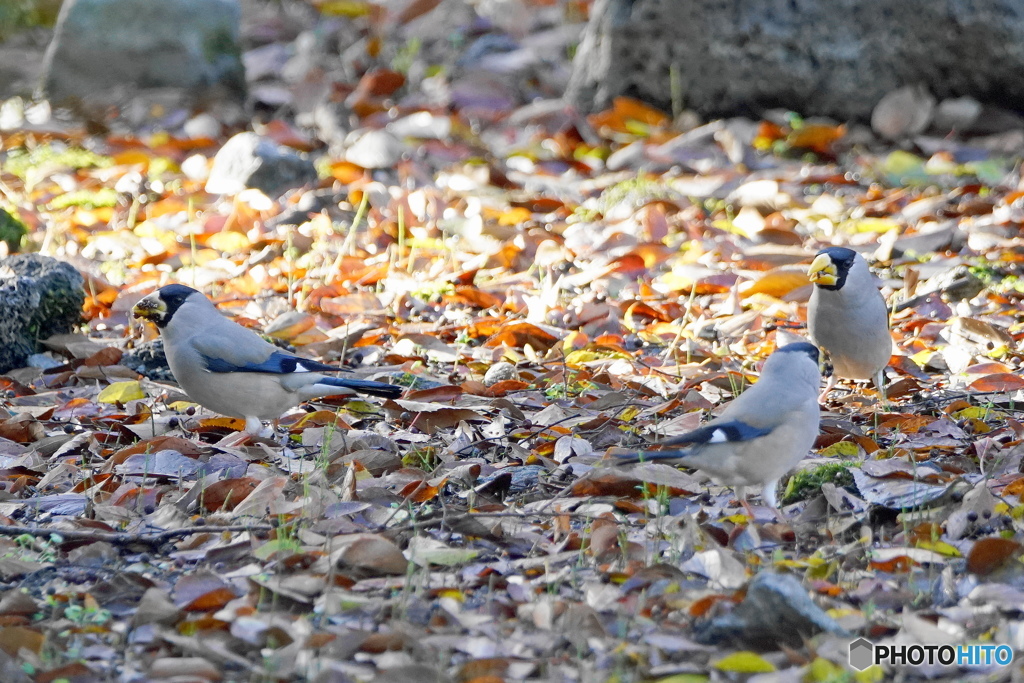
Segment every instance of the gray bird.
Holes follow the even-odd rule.
[[[401,387],[385,383],[358,379],[332,377],[321,373],[342,371],[342,369],[300,357],[282,350],[261,338],[258,334],[224,317],[207,297],[196,290],[179,284],[165,286],[141,299],[133,309],[134,316],[154,322],[161,332],[170,369],[178,383],[190,399],[215,412],[245,419],[248,434],[257,434],[262,427],[261,420],[276,420],[287,410],[305,401],[319,397],[360,393],[387,398],[396,398],[403,392]]]
[[[740,500],[745,500],[745,486],[762,485],[762,501],[777,511],[776,487],[780,479],[809,452],[819,432],[818,390],[820,385],[819,352],[815,346],[805,341],[778,348],[765,362],[759,380],[729,404],[720,415],[694,431],[660,442],[661,447],[686,446],[615,456],[627,462],[663,461],[704,471],[720,484],[735,487]]]
[[[884,399],[883,372],[890,359],[892,351],[892,340],[889,329],[889,314],[885,301],[874,282],[864,258],[852,250],[840,247],[831,247],[819,251],[809,268],[808,275],[814,285],[808,306],[808,327],[810,338],[820,349],[833,370],[822,396],[823,399],[834,385],[837,377],[852,379],[872,379]]]

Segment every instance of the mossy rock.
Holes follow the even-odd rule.
[[[819,493],[824,483],[830,483],[838,487],[854,486],[854,479],[849,470],[850,465],[843,463],[827,463],[811,470],[804,470],[796,473],[790,478],[782,498],[782,504],[789,504],[810,498]]]
[[[39,350],[39,341],[54,335],[70,333],[80,322],[85,295],[82,275],[70,264],[37,254],[18,254],[0,260],[0,298],[5,304],[0,308],[0,374],[24,366],[29,356]]]
[[[19,250],[22,239],[28,232],[27,227],[17,218],[5,210],[0,207],[0,241],[6,242],[10,252],[15,252]]]

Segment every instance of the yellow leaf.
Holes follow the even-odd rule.
[[[929,349],[925,349],[916,353],[910,357],[913,362],[922,367],[925,367],[930,360],[935,355],[935,351]]]
[[[635,406],[624,408],[619,415],[619,419],[624,422],[629,422],[634,419],[642,412],[640,408]]]
[[[860,454],[860,447],[855,442],[845,441],[840,441],[834,443],[820,451],[820,457],[853,457]]]
[[[440,598],[445,597],[453,599],[461,603],[465,602],[467,598],[464,592],[455,588],[441,588],[437,594],[436,597]]]
[[[735,524],[745,524],[749,523],[750,519],[748,516],[742,513],[725,516],[720,518],[721,521],[726,521],[731,522]]]
[[[653,683],[705,683],[710,680],[708,676],[701,674],[696,674],[689,673],[685,674],[677,674],[658,679]]]
[[[966,419],[989,420],[998,420],[1005,419],[1006,414],[1000,411],[980,406],[971,406],[955,412],[950,416],[957,420]]]
[[[531,220],[532,214],[529,210],[523,207],[512,207],[506,211],[502,212],[497,220],[500,226],[516,226]]]
[[[193,407],[198,408],[198,404],[192,402],[184,401],[176,401],[166,406],[172,410],[180,412],[185,412],[188,408]]]
[[[252,245],[246,234],[230,231],[212,234],[207,238],[206,243],[209,248],[226,253],[239,253],[247,249]]]
[[[320,3],[318,8],[322,15],[327,16],[339,16],[349,18],[356,18],[369,15],[370,11],[370,5],[366,2],[360,2],[341,0],[330,0],[326,2]]]
[[[857,672],[853,672],[854,676],[854,680],[858,683],[879,683],[885,679],[885,671],[880,665],[873,665],[863,671]]]
[[[790,268],[778,268],[766,273],[749,286],[743,289],[742,295],[746,297],[756,294],[765,294],[777,298],[781,298],[800,287],[810,284],[810,281],[803,268],[797,270]]]
[[[947,543],[940,541],[928,541],[926,540],[915,543],[916,547],[928,550],[950,557],[960,557],[961,555],[960,551],[955,547]]]
[[[844,671],[842,667],[824,658],[818,657],[811,663],[806,672],[803,679],[807,683],[824,683],[828,681],[840,680]]]
[[[750,651],[740,651],[727,656],[712,663],[713,667],[721,671],[740,673],[768,673],[776,670],[775,666],[755,653]]]
[[[571,352],[565,357],[565,364],[571,368],[577,369],[587,362],[599,360],[612,359],[630,359],[629,355],[615,351],[590,350],[585,349]]]
[[[101,391],[97,399],[100,403],[125,403],[134,400],[145,398],[146,394],[143,391],[138,381],[125,381],[111,384],[108,387]]]
[[[850,222],[848,225],[852,231],[863,233],[883,233],[891,231],[898,231],[900,226],[898,222],[887,218],[875,218],[865,218]]]

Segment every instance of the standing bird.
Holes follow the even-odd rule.
[[[705,471],[718,483],[735,487],[737,495],[745,501],[745,486],[762,485],[762,500],[778,512],[776,490],[779,480],[809,452],[819,432],[819,406],[817,400],[820,378],[818,349],[810,343],[800,342],[778,348],[765,362],[759,380],[726,407],[720,415],[694,431],[660,442],[659,446],[686,446],[682,448],[640,452],[615,456],[628,462],[660,460]]]
[[[866,262],[862,256],[850,249],[839,247],[831,247],[819,251],[808,269],[808,276],[815,285],[808,304],[808,329],[812,341],[819,346],[833,371],[822,394],[823,400],[834,385],[837,377],[852,379],[872,379],[884,400],[883,372],[890,359],[892,351],[892,340],[889,329],[889,315],[885,301],[874,282]]]
[[[178,383],[190,399],[217,413],[245,418],[245,432],[255,435],[262,429],[261,420],[276,420],[287,410],[305,401],[324,396],[362,393],[385,398],[396,398],[403,392],[401,387],[380,382],[326,376],[323,372],[339,372],[343,369],[299,357],[282,350],[261,338],[258,334],[224,317],[207,297],[196,290],[179,284],[165,286],[141,299],[133,308],[134,316],[152,321],[160,329],[169,366]]]

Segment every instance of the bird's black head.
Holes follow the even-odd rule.
[[[777,349],[775,353],[783,353],[806,354],[817,366],[820,356],[819,349],[813,344],[808,342],[795,342]]]
[[[829,247],[818,252],[808,271],[808,276],[815,285],[820,288],[834,291],[839,290],[844,286],[849,272],[853,265],[857,256],[856,252],[850,249],[842,247]]]
[[[188,297],[194,294],[199,294],[195,289],[179,284],[173,284],[165,286],[143,298],[133,308],[134,316],[149,320],[156,324],[158,328],[164,328]]]

